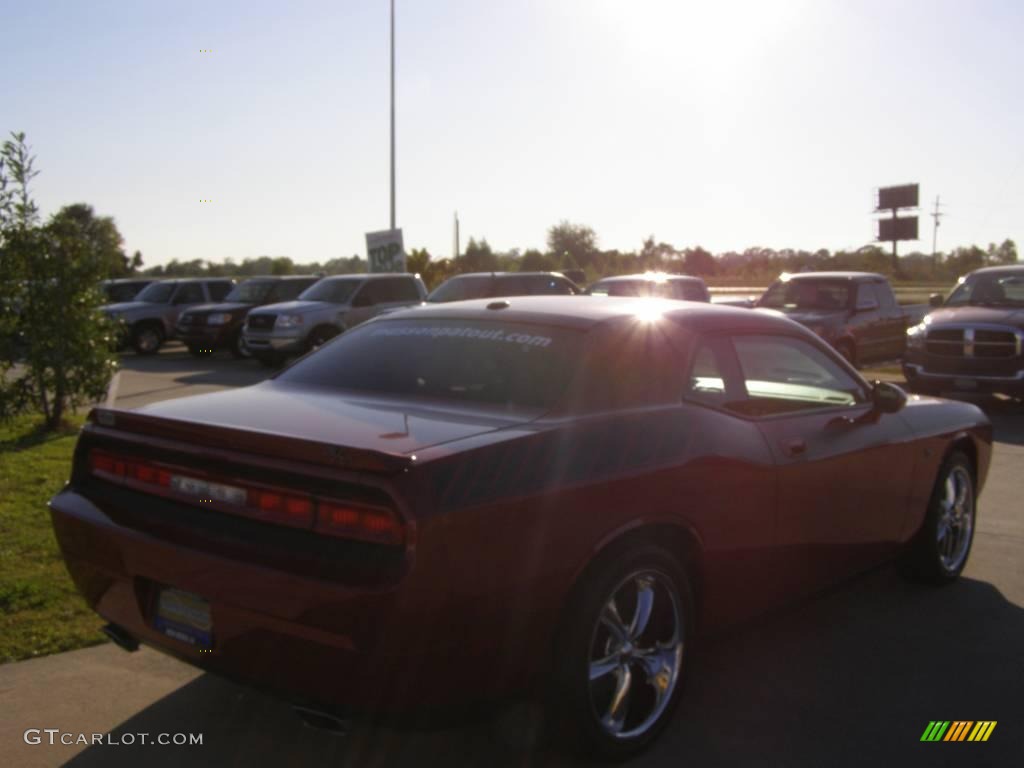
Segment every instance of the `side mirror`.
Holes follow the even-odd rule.
[[[879,305],[877,301],[873,299],[868,299],[857,303],[855,311],[859,313],[860,312],[872,311],[878,309]]]
[[[928,305],[934,308],[937,308],[942,306],[944,302],[944,297],[940,294],[936,293],[929,296]]]
[[[872,400],[874,408],[878,411],[884,413],[894,413],[902,409],[907,401],[907,394],[899,387],[889,382],[875,381],[872,386]]]

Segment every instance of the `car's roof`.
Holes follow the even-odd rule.
[[[462,273],[451,277],[450,280],[467,277],[481,278],[486,277],[493,277],[497,278],[527,276],[553,276],[564,277],[564,273],[557,271],[518,271],[514,272],[504,271],[496,271],[492,272],[480,272]]]
[[[601,323],[639,317],[663,316],[700,331],[743,327],[773,331],[801,329],[800,325],[773,310],[759,310],[706,303],[654,298],[567,296],[547,295],[481,299],[422,305],[388,314],[376,321],[437,319],[454,320],[497,320],[568,327],[585,330]]]
[[[821,279],[862,280],[883,280],[887,279],[881,273],[875,273],[856,271],[814,271],[816,272],[784,273],[779,279],[792,280]]]
[[[593,284],[601,283],[635,281],[663,282],[666,281],[681,281],[702,283],[703,279],[697,276],[675,274],[669,273],[637,273],[639,274],[619,275],[602,278]]]
[[[325,276],[322,280],[356,279],[365,280],[370,280],[399,277],[404,278],[416,278],[417,274],[395,272],[397,273],[349,273]]]
[[[1000,273],[1011,274],[1024,274],[1024,264],[1018,265],[1003,265],[980,268],[971,272],[970,274],[996,274]]]
[[[255,275],[253,276],[247,276],[239,279],[247,282],[252,280],[273,281],[283,281],[301,279],[321,279],[321,276],[311,275]]]
[[[156,279],[152,282],[175,283],[193,283],[202,282],[221,281],[234,282],[234,278],[226,277],[176,277],[174,278],[168,278]]]

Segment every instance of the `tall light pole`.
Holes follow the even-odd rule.
[[[390,229],[394,230],[396,226],[395,178],[395,51],[395,21],[394,0],[391,0],[390,5]]]

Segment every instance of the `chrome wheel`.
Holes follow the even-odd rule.
[[[974,505],[973,484],[967,469],[962,466],[954,466],[947,476],[939,503],[939,514],[936,535],[937,550],[942,567],[949,573],[957,571],[962,565],[968,553],[973,529]]]
[[[591,635],[589,663],[589,696],[593,715],[607,734],[617,739],[631,739],[643,735],[657,723],[672,697],[680,676],[684,646],[683,612],[676,586],[668,576],[658,571],[647,569],[634,572],[619,582],[603,606]]]

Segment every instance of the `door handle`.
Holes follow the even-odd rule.
[[[801,438],[795,438],[787,440],[783,443],[782,447],[786,455],[793,457],[802,455],[806,452],[807,446],[805,441]]]

